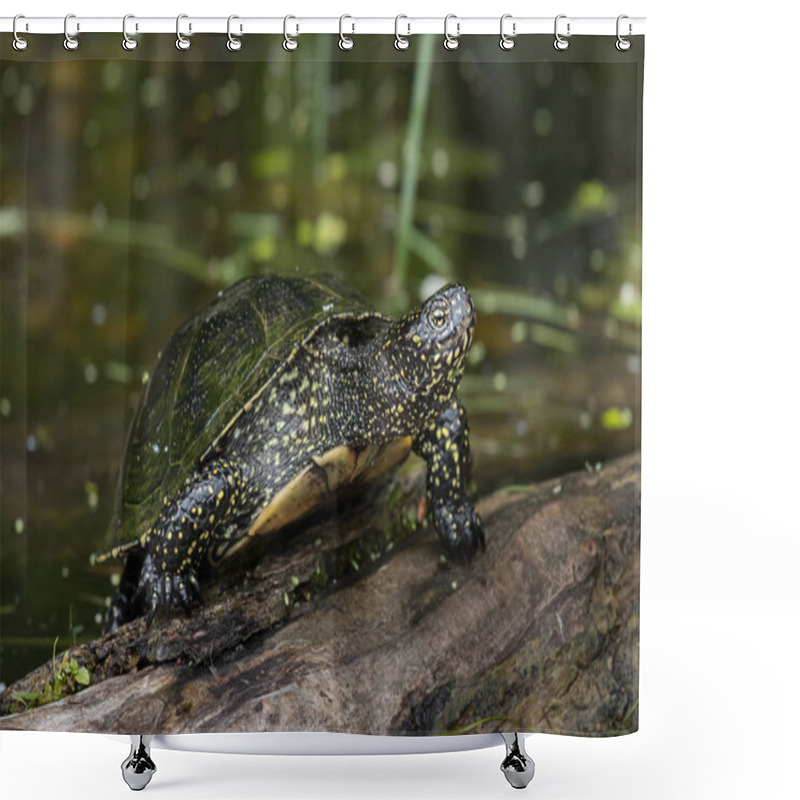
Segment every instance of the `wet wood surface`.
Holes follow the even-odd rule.
[[[326,731],[367,733],[486,732],[517,729],[598,735],[634,731],[638,724],[639,531],[640,463],[636,454],[542,483],[496,491],[476,504],[487,531],[487,547],[468,565],[449,563],[424,516],[422,475],[418,469],[377,491],[371,502],[349,503],[274,541],[255,564],[234,565],[207,586],[204,605],[189,616],[157,619],[149,630],[140,619],[109,635],[66,651],[8,688],[0,699],[0,728],[131,733]],[[64,678],[64,698],[35,708],[35,696],[53,684],[53,662]],[[88,672],[92,683],[83,689],[62,670],[71,658]]]

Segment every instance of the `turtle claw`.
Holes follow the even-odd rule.
[[[180,568],[171,572],[163,572],[157,569],[152,558],[148,555],[143,563],[140,579],[141,592],[145,599],[146,617],[146,626],[149,628],[158,611],[162,608],[169,612],[173,606],[180,605],[188,614],[201,599],[199,582],[195,571],[192,566]]]
[[[199,582],[194,570],[188,570],[186,574],[181,577],[175,592],[176,599],[187,613],[191,611],[193,607],[200,602],[201,596]]]
[[[485,539],[482,522],[469,501],[465,499],[460,504],[452,506],[443,505],[436,508],[433,515],[433,519],[435,530],[453,557],[465,560],[469,560],[478,548],[485,549]]]

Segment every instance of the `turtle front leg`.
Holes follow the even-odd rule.
[[[451,555],[470,558],[479,546],[485,548],[485,540],[482,523],[467,496],[466,490],[471,464],[471,456],[469,444],[469,430],[465,410],[457,398],[432,424],[427,427],[413,444],[414,451],[427,462],[427,501],[435,529]]]
[[[153,526],[144,537],[145,554],[140,575],[138,596],[144,604],[148,626],[160,608],[169,609],[176,602],[188,610],[200,600],[200,589],[197,575],[208,550],[209,543],[228,515],[234,512],[239,504],[244,482],[242,471],[231,461],[221,458],[211,462],[187,481],[182,492],[171,498],[165,498],[165,504]]]

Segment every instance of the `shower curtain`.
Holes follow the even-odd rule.
[[[354,36],[349,50],[327,35],[300,36],[293,51],[278,36],[247,36],[238,50],[219,36],[197,36],[181,51],[170,35],[143,36],[136,49],[121,49],[119,35],[85,33],[72,51],[57,37],[38,36],[18,52],[3,33],[0,68],[0,326],[0,593],[0,728],[129,733],[312,731],[413,735],[529,731],[598,736],[633,732],[638,727],[640,428],[642,36],[626,51],[609,36],[575,36],[563,50],[548,36],[518,37],[513,48],[498,48],[498,36],[463,36],[452,50],[434,35],[411,36],[404,50],[385,35]]]

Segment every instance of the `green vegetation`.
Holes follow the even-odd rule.
[[[445,53],[438,36],[413,36],[411,50],[398,55],[387,37],[357,37],[353,52],[340,53],[335,38],[319,36],[289,55],[270,37],[248,38],[246,53],[230,56],[211,39],[194,41],[191,60],[177,56],[171,37],[151,40],[152,61],[127,57],[111,39],[90,58],[57,60],[61,42],[42,40],[35,60],[4,52],[0,73],[2,199],[0,203],[0,361],[3,497],[0,513],[1,680],[7,684],[49,658],[54,635],[71,633],[67,609],[74,606],[77,641],[96,635],[116,571],[86,564],[89,553],[101,546],[111,517],[117,472],[132,408],[158,353],[185,316],[242,276],[271,271],[334,271],[386,312],[396,314],[448,280],[467,282],[477,306],[478,326],[460,396],[469,411],[477,493],[516,487],[638,447],[642,295],[637,107],[639,88],[602,45],[579,64],[541,57],[508,59],[481,37],[467,37],[456,53]],[[390,538],[319,568],[318,585],[365,567],[399,544]],[[54,697],[82,687],[85,674],[68,662],[54,665],[52,681],[34,695]],[[401,536],[418,528],[416,511],[397,507]]]
[[[395,286],[399,288],[406,285],[414,205],[416,199],[422,153],[425,119],[430,90],[434,36],[424,36],[419,38],[413,83],[407,133],[403,150],[403,164],[399,211],[394,259]]]
[[[21,711],[40,706],[57,701],[68,695],[72,694],[91,684],[91,677],[87,668],[80,665],[74,657],[68,657],[68,652],[64,653],[60,663],[56,665],[56,649],[58,641],[57,636],[53,644],[52,663],[52,678],[38,691],[14,693],[13,699],[18,705],[13,712]]]

